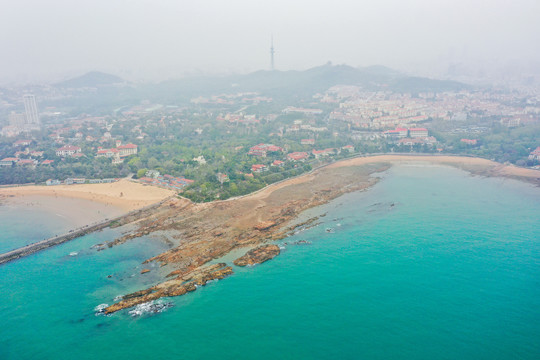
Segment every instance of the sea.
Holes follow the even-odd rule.
[[[158,237],[147,236],[100,252],[93,246],[119,236],[125,228],[109,229],[83,237],[0,267],[0,359],[403,359],[540,359],[540,188],[515,180],[474,176],[451,167],[410,163],[395,166],[377,175],[381,180],[369,190],[347,194],[302,214],[303,219],[321,215],[316,226],[301,230],[280,242],[282,253],[271,261],[248,268],[234,268],[235,273],[224,280],[213,282],[185,296],[158,300],[154,303],[106,316],[99,312],[100,305],[113,303],[116,296],[151,286],[159,280],[163,270],[154,265],[141,265],[142,261],[167,249],[169,245]],[[55,233],[50,214],[38,214],[46,228],[1,218],[0,245],[5,249],[12,247],[9,242],[28,243],[39,233],[39,239]],[[10,219],[16,218],[18,208],[11,208]],[[143,267],[153,270],[141,276]]]

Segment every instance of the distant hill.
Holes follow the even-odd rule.
[[[361,68],[356,68],[346,65],[333,65],[330,63],[303,71],[257,71],[249,74],[218,77],[196,77],[165,81],[152,87],[152,91],[157,95],[175,94],[175,97],[203,96],[223,92],[240,91],[255,91],[275,97],[301,97],[310,96],[318,92],[322,92],[335,85],[357,85],[367,90],[391,90],[399,92],[436,92],[465,89],[469,86],[458,82],[417,77],[410,77],[399,72],[383,66],[373,66]]]
[[[162,104],[175,104],[179,105],[189,103],[190,99],[201,96],[207,97],[215,94],[246,92],[256,92],[273,98],[277,101],[288,101],[292,103],[296,100],[311,100],[314,94],[323,92],[335,85],[356,85],[367,91],[389,90],[397,92],[407,92],[411,93],[452,91],[465,89],[469,86],[459,82],[412,77],[383,66],[374,66],[357,68],[346,65],[333,65],[330,63],[302,71],[258,71],[248,74],[221,76],[201,76],[165,81],[158,83],[134,84],[119,87],[110,85],[126,83],[120,77],[99,72],[91,72],[79,77],[57,83],[56,87],[69,88],[96,88],[96,91],[81,92],[76,98],[68,98],[51,102],[49,106],[66,107],[72,108],[74,113],[81,112],[96,112],[107,113],[121,105],[134,105],[146,100]]]
[[[111,85],[125,82],[123,79],[117,76],[101,72],[93,71],[85,74],[81,76],[66,80],[54,85],[58,87],[69,88],[97,87]]]

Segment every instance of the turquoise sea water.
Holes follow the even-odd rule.
[[[473,177],[456,169],[436,166],[395,166],[369,191],[346,195],[324,206],[309,210],[305,216],[326,213],[320,225],[284,240],[289,244],[298,240],[309,240],[311,245],[288,245],[280,256],[264,264],[244,269],[236,268],[233,276],[211,284],[186,296],[170,299],[175,306],[161,313],[133,318],[126,311],[109,317],[94,316],[94,307],[101,303],[111,303],[114,296],[147,286],[156,280],[156,270],[144,276],[139,275],[142,260],[163,250],[166,246],[155,240],[143,238],[103,252],[91,250],[91,245],[113,238],[120,230],[109,230],[87,236],[13,263],[0,267],[0,359],[208,359],[510,359],[540,359],[540,189],[523,183],[502,179]]]

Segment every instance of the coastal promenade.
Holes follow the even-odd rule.
[[[4,264],[11,261],[22,258],[46,249],[66,242],[90,233],[98,231],[103,229],[130,216],[139,215],[146,211],[151,210],[160,206],[172,197],[172,196],[159,202],[127,213],[111,219],[104,219],[103,221],[88,225],[72,230],[65,234],[59,235],[34,243],[25,246],[5,253],[0,254],[0,265]]]

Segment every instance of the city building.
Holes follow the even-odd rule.
[[[533,151],[529,154],[528,159],[531,160],[539,160],[540,162],[540,146]]]
[[[262,164],[254,164],[253,166],[252,164],[251,170],[252,172],[257,173],[263,172],[268,170],[268,167],[266,165]]]
[[[276,146],[272,144],[266,144],[262,143],[255,146],[251,147],[248,153],[248,155],[266,157],[268,152],[278,152],[283,151],[283,148]]]
[[[19,159],[11,157],[7,157],[9,158],[5,158],[1,160],[0,161],[0,166],[11,166],[15,163],[19,161]]]
[[[56,155],[59,156],[72,156],[77,153],[81,153],[81,148],[77,146],[71,145],[66,145],[56,150]]]
[[[307,152],[294,152],[289,154],[288,153],[287,157],[289,160],[296,161],[305,161],[308,157],[309,156]]]
[[[26,120],[26,124],[39,127],[41,124],[35,96],[27,94],[23,98],[25,110]]]
[[[409,131],[410,135],[408,135],[412,138],[423,138],[428,137],[428,130],[425,128],[410,128]]]
[[[133,144],[127,144],[125,145],[121,145],[117,147],[119,154],[120,157],[125,157],[131,155],[137,154],[138,150],[138,146]]]

